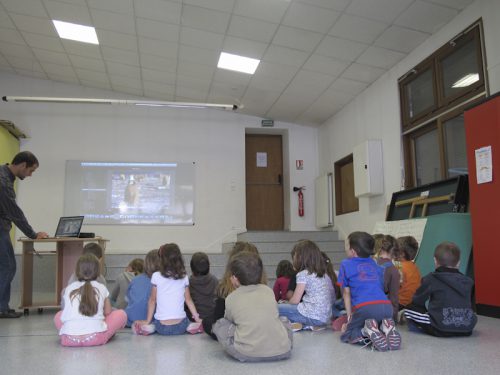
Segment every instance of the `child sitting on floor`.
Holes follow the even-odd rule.
[[[276,276],[277,278],[273,286],[273,290],[275,297],[276,301],[287,301],[287,292],[291,277],[293,277],[295,273],[291,262],[287,260],[281,260],[278,265],[276,271]]]
[[[106,344],[117,331],[125,326],[127,316],[123,310],[112,310],[108,297],[109,293],[105,286],[96,281],[100,271],[99,260],[92,254],[84,254],[78,259],[75,272],[77,280],[66,287],[63,297],[64,301],[64,309],[56,314],[54,321],[56,327],[59,331],[62,346],[93,346]]]
[[[460,260],[460,250],[457,245],[451,242],[443,242],[436,247],[434,255],[436,270],[430,273],[422,279],[422,283],[413,296],[412,303],[406,307],[405,314],[410,330],[418,330],[431,335],[440,337],[463,336],[470,336],[477,322],[477,318],[472,308],[472,298],[473,280],[459,272],[458,268]]]
[[[354,344],[365,344],[371,342],[378,351],[396,350],[400,348],[401,337],[395,326],[395,322],[392,318],[393,313],[391,304],[384,292],[382,270],[371,257],[374,249],[374,239],[370,234],[363,232],[352,232],[346,240],[346,253],[348,257],[341,262],[339,274],[339,283],[342,288],[344,300],[348,321],[342,328],[341,341]],[[382,331],[379,330],[379,324]]]
[[[242,252],[231,258],[229,268],[232,274],[231,281],[236,289],[226,298],[226,308],[224,318],[217,321],[213,328],[214,333],[228,354],[243,362],[248,361],[252,362],[278,360],[289,358],[291,353],[293,336],[288,318],[281,320],[278,315],[277,305],[272,291],[268,286],[261,284],[263,268],[262,261],[256,253]]]
[[[201,319],[191,298],[189,290],[189,281],[186,272],[182,255],[177,244],[173,243],[162,245],[159,250],[160,266],[160,271],[153,273],[151,280],[152,287],[150,297],[148,301],[148,310],[146,319],[141,321],[134,322],[133,327],[134,331],[138,334],[148,335],[156,331],[159,335],[177,335],[184,334],[187,330],[189,322],[184,309],[184,302],[187,305],[196,323],[200,323]]]
[[[197,252],[192,255],[190,263],[192,274],[189,278],[189,289],[194,303],[201,319],[207,318],[213,315],[216,297],[215,293],[218,283],[218,279],[210,273],[210,263],[207,254],[203,252]]]
[[[297,243],[294,248],[293,265],[298,272],[296,275],[296,287],[292,296],[287,303],[279,304],[278,308],[280,315],[288,318],[293,324],[294,331],[305,329],[320,330],[326,328],[326,325],[330,323],[332,314],[332,305],[335,298],[335,293],[332,281],[326,273],[326,263],[317,245],[313,242],[309,240],[302,240]]]
[[[99,262],[99,272],[98,276],[96,280],[105,286],[107,286],[106,280],[102,274],[101,269],[101,264],[103,257],[103,248],[97,243],[92,242],[86,244],[83,248],[82,255],[88,254],[92,254],[98,258]],[[68,285],[78,280],[77,279],[76,273],[72,273],[68,281]]]
[[[378,249],[376,246],[375,250],[378,255],[376,259],[377,264],[383,269],[383,281],[384,291],[387,295],[393,307],[393,320],[397,322],[399,307],[399,299],[400,275],[397,269],[392,262],[393,259],[398,258],[398,252],[397,241],[392,235],[384,235],[382,239],[378,243]]]
[[[156,249],[148,252],[144,261],[144,273],[141,274],[132,279],[127,290],[127,296],[128,304],[125,310],[127,317],[127,326],[129,327],[137,320],[145,320],[147,316],[147,306],[151,291],[151,278],[153,273],[159,270],[159,261],[158,250]]]
[[[397,238],[398,247],[401,254],[401,274],[402,279],[399,292],[399,310],[403,309],[407,305],[411,303],[413,295],[420,285],[421,281],[421,275],[419,270],[414,261],[418,251],[418,243],[414,237],[410,236],[405,236]]]
[[[246,251],[254,253],[258,255],[259,253],[255,245],[251,243],[242,241],[237,241],[229,253],[227,262],[224,274],[217,287],[216,292],[215,308],[213,314],[209,317],[202,320],[203,329],[212,339],[217,340],[217,336],[213,332],[212,328],[216,321],[224,317],[225,311],[225,300],[229,294],[233,292],[235,288],[231,281],[232,274],[229,268],[230,262],[233,257],[241,252]],[[264,269],[261,278],[261,284],[267,285],[267,277]]]
[[[119,309],[123,309],[127,307],[128,302],[126,299],[126,293],[129,285],[133,278],[143,273],[144,269],[144,260],[137,258],[131,261],[128,265],[123,273],[117,276],[115,283],[112,290],[110,294],[110,299],[112,306]]]

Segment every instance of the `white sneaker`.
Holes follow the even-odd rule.
[[[362,334],[370,339],[373,345],[373,347],[379,351],[388,351],[388,344],[386,340],[386,336],[378,329],[378,324],[376,320],[372,319],[367,319],[364,326],[361,330]]]
[[[397,330],[393,319],[383,319],[381,325],[381,330],[385,335],[389,350],[396,350],[400,349],[401,343],[401,335]]]
[[[132,326],[132,330],[134,334],[141,335],[149,335],[155,332],[155,328],[154,324],[149,324],[141,325],[134,323]]]

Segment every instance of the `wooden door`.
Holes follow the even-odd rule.
[[[282,139],[281,135],[262,135],[246,134],[246,220],[247,230],[283,230],[284,226],[284,211],[282,178],[283,174]]]

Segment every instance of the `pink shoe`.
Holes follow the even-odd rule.
[[[332,329],[335,331],[341,331],[343,325],[347,323],[347,315],[343,315],[336,319],[332,322]]]
[[[186,330],[188,332],[191,334],[203,333],[204,331],[203,327],[201,323],[193,322],[189,324]]]

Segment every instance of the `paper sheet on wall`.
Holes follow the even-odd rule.
[[[260,168],[266,168],[267,166],[267,153],[265,152],[257,152],[256,155],[256,166]]]
[[[394,221],[382,221],[376,222],[373,232],[373,234],[379,233],[392,235],[396,238],[403,236],[413,236],[418,242],[420,244],[422,240],[427,221],[426,217],[421,219],[400,220]]]
[[[486,146],[475,150],[476,172],[477,180],[477,184],[487,183],[492,181],[492,150],[491,146]]]

